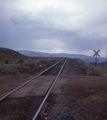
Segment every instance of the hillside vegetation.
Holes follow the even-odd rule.
[[[80,68],[83,72],[84,70],[84,72],[86,75],[97,76],[104,76],[102,75],[106,73],[106,72],[104,68],[102,67],[95,67],[88,63],[87,63],[84,61],[80,59],[75,58],[74,60],[75,62],[75,67],[76,67]]]
[[[15,57],[25,57],[25,55],[23,55],[18,52],[11,49],[0,47],[0,57],[8,57],[6,56]]]
[[[5,74],[18,73],[22,71],[23,70],[33,69],[31,68],[34,67],[39,67],[39,65],[46,64],[50,62],[51,61],[53,61],[59,58],[39,58],[37,57],[33,58],[35,57],[31,58],[33,57],[28,57],[19,53],[20,52],[14,51],[15,50],[0,47],[0,75]]]

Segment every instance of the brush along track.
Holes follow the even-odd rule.
[[[2,119],[15,120],[19,120],[23,119],[24,120],[28,120],[32,119],[35,113],[35,112],[39,106],[39,105],[44,97],[44,96],[46,92],[50,86],[50,85],[55,78],[55,75],[49,75],[43,74],[45,75],[39,76],[48,70],[48,73],[50,68],[48,69],[47,70],[43,72],[31,79],[27,82],[21,86],[17,88],[15,88],[17,89],[4,97],[1,98],[0,109],[0,118]],[[52,67],[54,67],[53,70],[54,69],[56,68],[54,66],[57,64],[58,64],[60,67],[63,62],[61,59],[60,61],[53,65]]]

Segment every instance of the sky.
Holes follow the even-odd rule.
[[[0,0],[0,47],[4,47],[9,48],[15,50],[29,50],[42,52],[53,53],[60,53],[81,54],[86,55],[93,56],[94,52],[94,48],[96,51],[100,49],[99,55],[102,57],[106,56],[107,46],[107,0]]]

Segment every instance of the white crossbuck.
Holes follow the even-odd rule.
[[[92,56],[96,57],[94,56],[99,56],[99,57],[101,56],[97,53],[101,51],[100,50],[96,51],[97,50],[92,50],[96,53]]]

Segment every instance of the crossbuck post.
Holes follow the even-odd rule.
[[[92,50],[96,53],[92,56],[96,57],[95,62],[95,67],[97,67],[97,56],[99,57],[101,56],[97,53],[101,51],[100,50],[96,51],[97,50]]]

